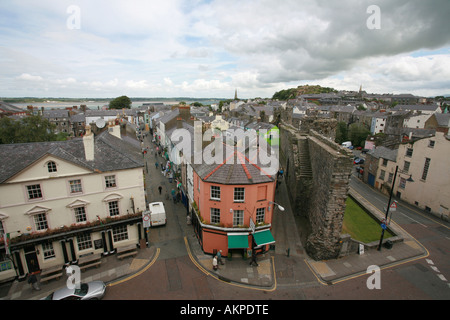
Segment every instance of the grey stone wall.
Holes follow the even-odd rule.
[[[306,250],[311,257],[318,260],[337,258],[339,254],[341,246],[341,234],[345,208],[345,202],[347,198],[352,167],[352,153],[345,148],[340,147],[330,139],[323,136],[310,129],[309,140],[309,149],[311,160],[312,172],[313,178],[310,193],[310,206],[308,212],[308,217],[312,228],[312,232],[307,241],[306,246]]]
[[[341,234],[342,226],[345,209],[345,202],[348,194],[353,158],[351,151],[336,144],[332,136],[334,120],[330,121],[330,130],[326,130],[323,135],[323,128],[327,128],[326,121],[314,121],[321,133],[315,132],[313,122],[308,122],[307,130],[297,129],[286,123],[280,123],[280,164],[285,171],[285,182],[287,186],[292,209],[296,215],[303,215],[307,217],[311,226],[311,233],[308,237],[305,246],[306,251],[313,259],[320,260],[337,258],[342,247]]]

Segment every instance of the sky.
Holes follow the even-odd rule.
[[[339,90],[357,91],[361,86],[367,93],[410,93],[420,96],[450,95],[450,0],[345,0],[335,1],[313,0],[139,0],[120,1],[86,0],[1,0],[0,5],[0,97],[31,97],[108,98],[124,95],[131,97],[160,97],[233,98],[236,90],[239,98],[271,98],[275,92],[305,84],[332,87]]]

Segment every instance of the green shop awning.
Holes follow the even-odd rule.
[[[228,238],[228,249],[245,249],[249,247],[248,237],[248,233],[229,233],[227,234]]]
[[[256,244],[257,246],[261,246],[269,244],[275,243],[275,241],[269,229],[265,229],[267,230],[259,231],[255,232],[253,236]]]

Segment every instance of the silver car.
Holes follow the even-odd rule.
[[[75,289],[63,288],[57,290],[46,297],[42,300],[94,300],[103,298],[105,294],[106,286],[104,282],[100,281],[93,281],[86,283],[81,283],[79,289],[73,288]]]

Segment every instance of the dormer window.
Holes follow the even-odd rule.
[[[57,167],[55,162],[53,161],[49,161],[47,164],[47,168],[49,173],[57,172]]]

